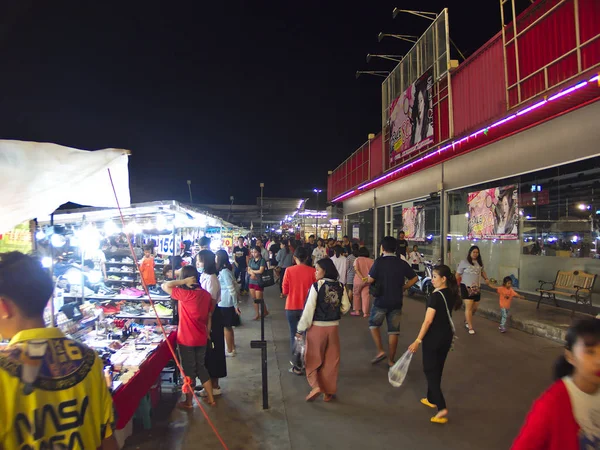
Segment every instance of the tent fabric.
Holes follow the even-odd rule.
[[[122,207],[130,207],[128,157],[123,149],[108,149],[93,151],[87,151],[70,148],[50,143],[41,143],[18,141],[0,140],[0,197],[2,204],[0,211],[0,233],[6,232],[23,222],[37,218],[42,219],[54,212],[60,206],[68,202],[89,206],[102,207],[116,207],[116,202],[109,176],[109,170],[112,177],[119,202]]]

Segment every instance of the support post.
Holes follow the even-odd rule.
[[[268,386],[267,363],[267,343],[264,338],[264,299],[255,299],[253,303],[259,304],[260,309],[261,323],[261,340],[257,341],[251,341],[250,346],[255,349],[257,348],[261,349],[261,360],[262,382],[262,390],[263,406],[263,410],[269,409],[268,396]]]

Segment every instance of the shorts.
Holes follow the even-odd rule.
[[[353,291],[353,284],[346,284],[345,286],[349,293],[352,293]]]
[[[203,384],[211,379],[205,364],[206,346],[187,346],[178,344],[182,367],[185,373],[185,376],[190,378],[192,387],[196,386],[196,378],[199,378]]]
[[[220,311],[224,327],[227,328],[236,327],[240,325],[240,318],[235,309],[235,307],[219,307],[219,311]]]
[[[258,291],[260,292],[264,291],[264,288],[261,286],[257,284],[253,284],[253,281],[255,280],[250,280],[249,285],[249,289],[252,290]]]
[[[379,328],[383,323],[384,319],[387,321],[388,335],[398,335],[400,330],[400,322],[402,313],[401,309],[380,308],[376,306],[373,306],[369,318],[369,328],[372,329]]]
[[[479,292],[476,294],[470,294],[465,284],[461,283],[460,288],[461,298],[464,300],[471,300],[477,302],[481,301],[481,293]]]

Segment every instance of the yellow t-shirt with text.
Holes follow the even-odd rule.
[[[102,373],[102,362],[93,350],[68,338],[57,328],[43,328],[22,331],[13,337],[8,346],[0,349],[0,391],[3,395],[0,404],[0,448],[7,450],[43,449],[95,450],[101,446],[102,441],[112,435],[114,419],[112,400]]]

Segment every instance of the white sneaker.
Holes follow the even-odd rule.
[[[222,394],[221,389],[222,388],[214,388],[213,391],[213,396],[218,396]],[[200,397],[207,397],[208,395],[205,389],[202,389],[199,393]]]
[[[237,353],[235,349],[231,352],[227,352],[227,349],[225,353],[227,357],[235,357]]]
[[[475,334],[475,330],[473,329],[469,329],[469,333],[470,335],[474,335]]]
[[[468,330],[469,328],[469,326],[467,322],[464,323],[466,329]]]

